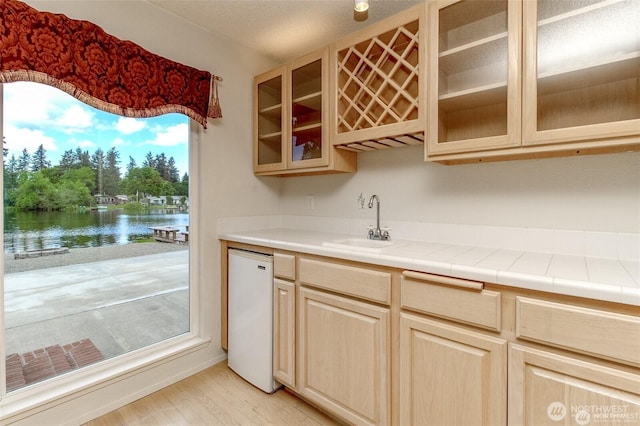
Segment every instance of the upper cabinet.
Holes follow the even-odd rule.
[[[447,164],[640,150],[640,0],[429,0],[338,40],[330,46],[255,78],[254,169],[256,174],[291,175],[356,171],[356,152],[425,144],[425,160]]]
[[[525,62],[524,111],[525,145],[568,142],[600,138],[621,138],[636,136],[640,133],[640,3],[636,0],[617,1],[603,0],[576,0],[568,1],[541,0],[537,2],[524,1]]]
[[[489,1],[461,0],[463,1],[434,2],[429,5],[429,55],[427,72],[429,84],[428,155],[511,147],[520,145],[520,41],[521,3],[505,0]]]
[[[494,1],[452,0],[429,3],[428,95],[429,103],[427,159],[445,163],[637,150],[640,146],[640,30],[640,9],[636,0],[582,0]]]
[[[332,144],[355,152],[409,145],[419,145],[423,143],[426,120],[424,71],[420,69],[424,61],[424,28],[425,14],[424,5],[421,4],[335,42],[331,49],[331,84]]]
[[[284,67],[277,69],[261,75],[255,78],[254,87],[254,172],[265,172],[284,169],[286,162],[285,153],[285,140],[284,131],[285,107],[283,103],[285,94],[284,89],[286,85]]]
[[[305,56],[289,64],[256,77],[254,83],[254,173],[262,175],[281,175],[307,173],[349,172],[355,171],[355,155],[349,152],[333,152],[328,141],[328,49],[325,48]]]

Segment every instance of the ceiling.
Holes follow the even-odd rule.
[[[154,5],[191,22],[211,32],[237,42],[247,47],[257,50],[278,63],[283,63],[316,49],[327,45],[333,41],[419,3],[425,0],[370,0],[370,9],[363,15],[353,11],[354,0],[148,0]]]

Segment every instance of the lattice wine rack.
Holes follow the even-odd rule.
[[[337,107],[335,143],[341,148],[356,151],[365,151],[410,145],[422,144],[424,140],[424,113],[421,109],[423,89],[419,75],[420,49],[420,20],[413,14],[414,20],[382,32],[344,48],[338,48],[336,54],[337,72],[336,103]]]

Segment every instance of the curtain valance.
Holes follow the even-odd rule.
[[[0,0],[0,82],[30,81],[44,83],[57,87],[84,102],[101,110],[129,117],[149,117],[171,112],[182,113],[194,119],[206,128],[207,117],[218,118],[222,116],[217,96],[217,77],[206,71],[202,71],[167,59],[149,52],[130,41],[124,41],[108,34],[98,26],[90,22],[71,19],[64,15],[38,11],[18,0]]]

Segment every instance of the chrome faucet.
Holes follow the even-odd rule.
[[[368,205],[369,208],[373,208],[374,199],[376,202],[376,228],[369,229],[368,235],[368,239],[377,240],[389,240],[390,236],[388,231],[386,230],[383,231],[380,227],[380,199],[375,193],[370,199]]]

